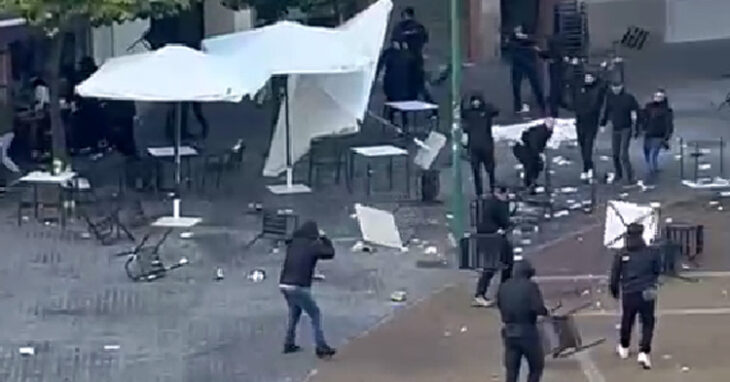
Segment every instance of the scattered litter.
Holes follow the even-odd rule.
[[[405,253],[409,252],[409,248],[407,246],[403,246],[404,247],[401,247],[400,251],[402,252],[400,253]]]
[[[589,293],[591,293],[589,289],[584,290],[581,294],[581,296],[586,296],[591,294]]]
[[[651,202],[650,205],[651,208],[660,208],[661,206],[662,205],[658,202]]]
[[[187,231],[188,232],[183,232],[179,235],[181,239],[189,239],[193,237],[193,232]]]
[[[719,201],[714,200],[709,202],[709,206],[717,206],[719,205]]]
[[[583,241],[583,237],[582,236],[578,236],[577,239],[578,242],[582,242]]]
[[[266,274],[264,270],[259,269],[255,269],[248,273],[247,278],[249,280],[257,283],[262,281],[266,278]]]
[[[438,251],[436,247],[434,246],[428,246],[424,251],[425,254],[429,255],[433,255],[438,253]]]
[[[326,279],[325,275],[321,273],[316,273],[312,276],[313,280],[320,281],[325,281]]]
[[[21,220],[24,221],[29,221],[29,216],[22,216]]]
[[[682,366],[681,369],[681,371],[685,373],[690,371],[690,368],[686,366]]]
[[[87,232],[82,232],[80,235],[81,238],[84,239],[89,239],[91,238],[91,234]]]
[[[358,241],[352,246],[351,251],[354,252],[358,252],[363,251],[364,245],[365,244],[361,241]]]
[[[579,190],[575,187],[562,187],[560,190],[560,192],[565,194],[570,193],[575,193]]]
[[[662,359],[665,360],[671,360],[672,358],[672,356],[668,354],[664,354],[663,356],[662,354]]]
[[[107,351],[115,350],[119,350],[120,349],[120,345],[104,345],[103,349]]]
[[[515,247],[513,251],[515,254],[519,254],[523,252],[523,248],[519,247]],[[515,256],[515,260],[516,258],[518,256]]]
[[[669,217],[665,219],[665,223],[670,224],[673,222],[673,218]]]
[[[627,193],[622,193],[618,196],[623,199],[624,199],[628,197],[630,195]]]
[[[605,155],[602,155],[598,158],[602,161],[610,161],[611,159],[611,158]]]
[[[621,326],[621,324],[616,324],[615,327],[616,330],[620,330]]]
[[[721,192],[720,193],[720,197],[730,197],[730,191],[723,191]]]
[[[521,261],[523,260],[523,256],[521,255],[514,255],[513,260],[516,261]]]
[[[391,301],[396,302],[402,302],[406,301],[407,295],[408,294],[404,291],[400,290],[401,291],[396,291],[391,294],[390,297]]]
[[[413,238],[412,240],[411,238],[411,242],[414,244],[418,244],[421,240],[417,238]]]
[[[219,281],[224,279],[224,272],[222,268],[217,268],[215,274],[215,280]]]
[[[318,369],[313,369],[311,370],[310,371],[308,377],[312,377],[317,375],[318,373]]]
[[[723,211],[724,209],[724,207],[722,206],[718,206],[717,210],[719,211]]]
[[[569,199],[565,201],[567,202],[565,203],[570,204],[574,204],[577,202],[573,199]]]
[[[23,347],[19,348],[19,353],[22,355],[31,356],[35,354],[35,351],[33,347]]]
[[[583,207],[583,204],[581,203],[572,203],[574,204],[570,204],[569,207],[570,210],[577,210]]]
[[[676,161],[680,161],[682,159],[682,155],[677,154],[677,155],[674,156],[674,158]]]
[[[528,246],[532,244],[532,241],[529,239],[524,239],[520,241],[520,244],[523,245]]]
[[[445,331],[444,334],[445,337],[449,337],[451,336],[451,332],[449,331]]]
[[[606,174],[606,182],[607,184],[611,184],[614,182],[615,178],[615,173],[610,172]]]
[[[566,166],[572,164],[572,161],[568,160],[565,158],[561,156],[557,156],[552,159],[552,161],[553,163],[559,166]]]
[[[595,305],[597,309],[601,309],[602,308],[602,304],[601,301],[596,301]]]
[[[685,263],[681,264],[681,268],[684,270],[689,270],[690,268],[691,267],[687,264],[683,264]]]
[[[278,247],[275,247],[274,249],[273,247],[271,253],[274,254],[278,254],[280,251]]]
[[[460,330],[461,333],[463,333],[467,332],[468,328],[466,326],[462,326]]]
[[[706,155],[711,154],[711,149],[707,148],[702,148],[698,151],[702,154]]]
[[[453,215],[451,214],[446,214],[446,218],[449,219],[453,219]]]
[[[569,211],[567,210],[561,210],[556,212],[552,215],[556,218],[567,216],[569,215]]]
[[[538,187],[535,188],[535,193],[543,193],[545,192],[545,188],[542,186]]]
[[[709,170],[712,168],[711,164],[707,163],[702,163],[704,164],[699,164],[698,169],[702,171]]]
[[[514,169],[517,170],[521,170],[525,167],[521,164],[516,164],[515,166],[514,164]]]
[[[535,225],[534,228],[534,232],[537,233],[538,233],[540,229],[539,226]]]
[[[188,260],[186,257],[182,257],[178,262],[179,265],[184,265],[188,264],[189,261]]]
[[[728,290],[723,290],[722,293],[723,297],[727,298],[728,296]]]

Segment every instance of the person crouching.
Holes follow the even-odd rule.
[[[543,124],[529,128],[522,133],[521,142],[516,144],[513,148],[513,153],[518,160],[523,165],[524,175],[524,185],[529,192],[534,192],[537,180],[545,165],[541,157],[545,150],[548,141],[552,135],[554,123],[554,119],[548,117]]]

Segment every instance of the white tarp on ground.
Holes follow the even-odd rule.
[[[218,101],[239,102],[244,96],[254,94],[261,88],[258,84],[236,75],[230,70],[231,66],[221,59],[187,47],[176,45],[168,45],[158,50],[111,59],[105,63],[88,79],[76,87],[76,92],[83,97],[150,102],[214,102]]]
[[[553,132],[547,146],[555,150],[564,142],[577,140],[576,123],[575,118],[567,119],[556,118],[554,121]],[[545,119],[538,119],[529,122],[507,125],[495,125],[492,130],[495,141],[510,141],[517,142],[521,140],[522,133],[529,128],[540,125],[545,123]]]
[[[637,223],[644,225],[644,232],[643,237],[646,242],[650,243],[654,241],[658,234],[659,220],[659,209],[655,208],[650,205],[644,205],[620,201],[608,201],[606,211],[606,216],[604,236],[604,246],[614,249],[624,248],[624,237],[628,224]]]
[[[367,62],[358,71],[346,73],[329,73],[298,75],[290,76],[288,83],[290,99],[290,130],[291,134],[290,147],[292,163],[294,163],[307,153],[313,138],[329,135],[339,135],[355,133],[359,130],[359,121],[363,119],[366,112],[375,75],[378,60],[386,34],[388,20],[392,5],[391,0],[380,0],[336,29],[340,39],[357,52],[357,56],[367,56]],[[286,114],[282,105],[269,152],[263,171],[264,176],[277,176],[286,170]]]

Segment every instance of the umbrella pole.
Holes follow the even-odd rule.
[[[290,118],[289,95],[289,76],[286,77],[284,94],[285,110],[286,150],[286,184],[287,188],[291,189],[293,185],[293,174],[291,154]]]
[[[182,103],[178,103],[174,105],[176,118],[175,119],[174,147],[175,177],[175,187],[173,199],[173,218],[180,218],[180,195],[181,173],[181,160],[180,151],[181,139],[182,117]]]

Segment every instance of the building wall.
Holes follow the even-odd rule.
[[[110,26],[104,26],[92,29],[91,38],[93,52],[93,56],[97,64],[101,64],[110,58],[121,56],[129,54],[142,52],[146,50],[143,44],[137,44],[133,49],[128,50],[135,41],[139,40],[144,33],[149,27],[149,20],[137,20],[118,24],[116,23]]]

